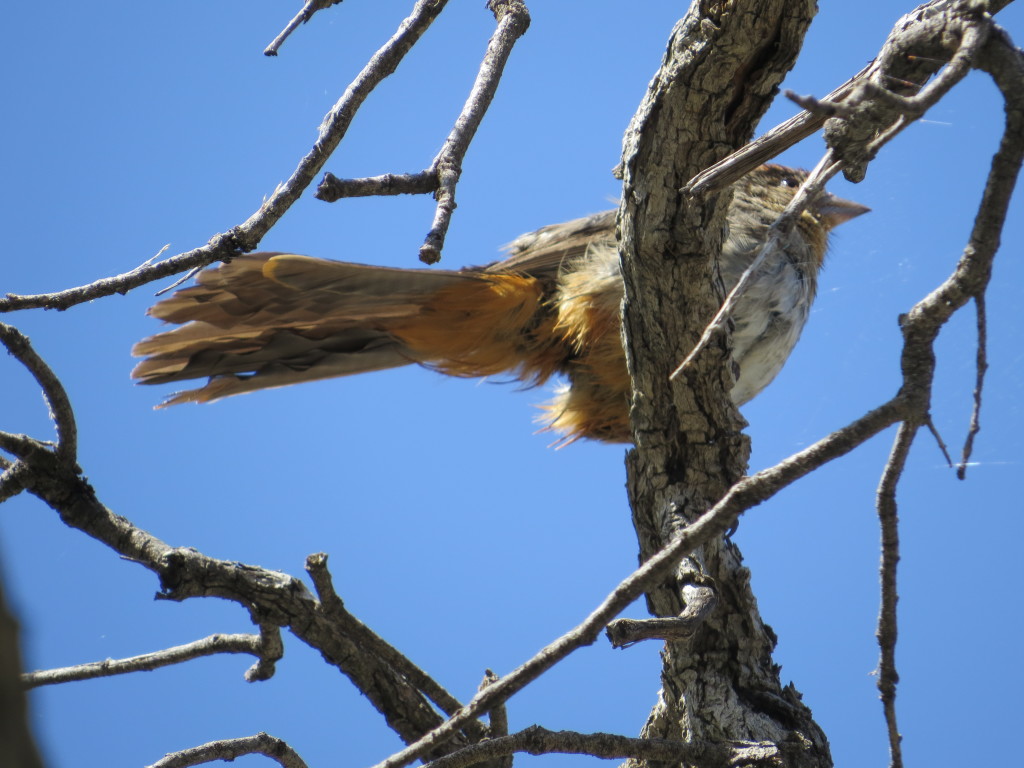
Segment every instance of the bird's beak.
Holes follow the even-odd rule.
[[[829,228],[833,228],[841,224],[870,211],[871,209],[861,204],[832,195],[824,192],[813,205],[814,210],[824,221]]]

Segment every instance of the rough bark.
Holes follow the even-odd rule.
[[[642,560],[646,560],[745,474],[750,442],[740,431],[745,424],[727,397],[734,375],[725,361],[727,340],[722,337],[700,357],[689,381],[670,381],[668,375],[694,344],[723,297],[713,257],[721,248],[727,194],[687,200],[679,190],[691,177],[746,142],[797,55],[817,5],[812,1],[746,0],[742,2],[695,3],[673,32],[665,60],[626,135],[623,164],[624,190],[620,226],[626,286],[624,333],[634,392],[631,415],[637,447],[628,455],[629,487]],[[737,548],[721,539],[684,559],[674,579],[648,594],[649,609],[658,617],[684,616],[701,619],[692,638],[665,645],[661,696],[644,729],[644,737],[721,742],[772,742],[781,746],[790,765],[831,765],[827,741],[793,688],[783,688],[771,658],[776,638],[761,620]]]

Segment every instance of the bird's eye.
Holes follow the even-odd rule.
[[[788,176],[780,178],[779,185],[788,188],[795,188],[799,186],[797,181],[794,177]]]

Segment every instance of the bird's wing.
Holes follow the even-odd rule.
[[[492,273],[520,273],[530,275],[542,280],[554,279],[567,263],[585,256],[595,244],[614,242],[615,209],[562,223],[548,226],[520,236],[504,247],[511,255],[507,258],[489,265],[483,271]]]

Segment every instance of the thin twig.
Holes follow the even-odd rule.
[[[846,117],[852,115],[852,110],[841,102],[828,101],[828,99],[820,100],[810,95],[802,95],[790,90],[784,90],[783,95],[788,99],[809,112],[824,118],[837,117]]]
[[[907,97],[896,94],[886,89],[878,89],[876,95],[892,102],[902,113],[902,117],[871,141],[867,149],[868,156],[873,157],[881,147],[890,141],[908,125],[922,116],[971,71],[975,57],[987,38],[991,24],[980,23],[966,25],[959,45],[949,63],[917,95]]]
[[[306,567],[324,611],[340,629],[355,640],[362,650],[373,654],[397,671],[449,716],[461,709],[463,705],[425,672],[349,612],[334,588],[332,577],[327,567],[328,555],[323,552],[307,556]],[[477,738],[483,738],[485,734],[483,727],[472,727]]]
[[[912,420],[907,420],[900,426],[877,491],[877,508],[881,530],[882,551],[880,568],[881,586],[881,604],[876,634],[880,649],[880,656],[877,685],[880,692],[889,737],[890,753],[890,768],[902,768],[901,738],[897,725],[895,702],[899,676],[896,668],[895,653],[898,634],[897,613],[898,592],[897,585],[897,567],[900,557],[898,519],[896,496],[897,485],[906,465],[907,457],[919,426]]]
[[[329,202],[353,196],[433,193],[437,202],[434,218],[419,253],[420,260],[429,264],[439,261],[452,215],[456,207],[455,192],[462,170],[462,162],[483,117],[492,102],[506,63],[516,42],[529,28],[530,17],[525,5],[519,0],[489,0],[488,5],[498,22],[487,48],[473,85],[461,112],[440,151],[427,170],[413,174],[392,174],[356,179],[340,179],[327,173],[315,192],[316,198]]]
[[[325,660],[340,669],[379,711],[403,740],[411,742],[443,721],[415,685],[376,655],[368,652],[326,615],[318,602],[300,580],[278,572],[208,557],[191,548],[174,548],[103,506],[79,469],[58,462],[51,447],[26,437],[0,434],[0,443],[26,461],[32,479],[25,487],[59,513],[62,521],[102,542],[127,559],[148,568],[160,577],[162,589],[157,598],[180,601],[195,597],[218,597],[239,603],[263,625],[287,626],[298,639],[319,651]],[[456,734],[451,748],[457,748],[475,740],[466,734],[486,731],[482,722],[466,726],[465,733]],[[274,655],[268,642],[267,657]]]
[[[313,180],[344,137],[359,108],[378,84],[395,71],[400,62],[446,5],[447,0],[418,0],[410,16],[403,21],[394,35],[377,51],[325,117],[321,125],[318,138],[308,154],[303,157],[287,181],[281,184],[247,220],[227,232],[215,235],[205,246],[173,256],[155,264],[141,266],[127,273],[98,280],[90,284],[54,293],[22,296],[10,294],[0,300],[0,313],[27,308],[65,309],[80,303],[116,293],[123,294],[142,285],[184,271],[207,266],[217,260],[224,260],[255,249],[265,234],[275,225]]]
[[[804,111],[780,124],[752,142],[737,150],[692,178],[682,189],[690,195],[703,195],[729,186],[757,167],[813,134],[825,123],[826,115]],[[825,96],[820,102],[838,104],[852,92],[857,82],[869,72],[866,68]]]
[[[936,442],[946,462],[948,467],[953,468],[953,462],[947,446],[933,420],[930,414],[926,414],[924,420],[924,424],[929,430]]]
[[[79,304],[114,294],[125,294],[135,288],[186,270],[205,266],[218,259],[224,259],[240,251],[231,233],[215,235],[205,246],[178,254],[162,261],[154,263],[150,260],[130,271],[113,276],[102,278],[88,284],[50,293],[22,295],[9,293],[0,299],[0,313],[35,308],[54,309],[62,311]]]
[[[462,163],[469,146],[494,96],[506,63],[516,42],[529,29],[530,15],[525,5],[518,0],[489,0],[488,6],[499,23],[490,40],[476,78],[463,108],[441,150],[431,165],[431,173],[437,177],[435,196],[437,203],[433,222],[418,255],[422,262],[432,264],[439,261],[452,214],[455,208],[455,190],[461,174]]]
[[[254,754],[262,754],[276,761],[284,768],[309,768],[300,756],[285,742],[263,732],[252,736],[215,741],[169,754],[152,764],[147,768],[186,768],[217,760],[230,762],[245,755]]]
[[[163,287],[154,293],[154,296],[161,296],[173,290],[196,276],[204,268],[201,266],[196,266],[168,285]]]
[[[155,652],[117,660],[111,659],[61,668],[23,673],[22,682],[26,688],[107,677],[141,671],[149,671],[207,656],[225,653],[246,653],[259,656],[261,652],[261,636],[252,634],[215,634],[200,640]]]
[[[279,49],[284,42],[298,26],[309,21],[316,12],[341,2],[344,0],[307,0],[303,7],[289,22],[286,26],[264,50],[264,56],[277,56]]]
[[[888,72],[893,66],[905,64],[923,83],[947,63],[941,58],[905,54],[906,50],[919,40],[915,35],[935,36],[934,28],[919,22],[929,14],[943,14],[954,19],[960,30],[991,26],[989,18],[976,14],[972,20],[949,12],[954,3],[949,0],[934,0],[904,17],[895,26],[880,55],[868,66],[814,104],[829,105],[838,110],[837,117],[850,116],[849,108],[869,95],[876,96],[880,90],[898,98],[892,87],[914,92],[921,87],[907,76],[897,77]],[[688,194],[701,195],[727,187],[753,169],[813,134],[826,123],[826,109],[799,113],[695,176],[683,188]],[[982,42],[970,37],[962,38],[954,60],[933,84],[909,103],[913,109],[930,100],[935,92],[948,89],[962,76],[964,64],[970,61]],[[1008,5],[1010,0],[991,0],[987,4],[989,13],[994,13]],[[877,127],[869,133],[873,139],[878,133]]]
[[[973,407],[968,431],[961,454],[961,458],[957,468],[957,475],[960,480],[965,480],[966,470],[972,453],[975,439],[980,430],[980,414],[985,375],[988,368],[987,357],[987,324],[985,298],[984,294],[977,294],[975,298],[977,333],[976,374],[975,386],[973,392]]]
[[[704,330],[698,342],[679,365],[672,372],[669,378],[674,379],[686,371],[719,331],[723,328],[766,258],[780,247],[780,240],[790,232],[798,218],[824,186],[842,167],[841,163],[833,162],[831,152],[827,152],[818,164],[802,183],[791,201],[768,229],[767,237],[758,250],[755,257],[725,299],[719,310]]]
[[[12,356],[25,366],[42,389],[44,397],[49,409],[49,415],[55,425],[57,436],[55,453],[61,461],[73,464],[77,458],[77,428],[74,413],[67,394],[61,381],[47,364],[34,350],[28,338],[17,329],[5,323],[0,323],[0,343],[4,344]]]

